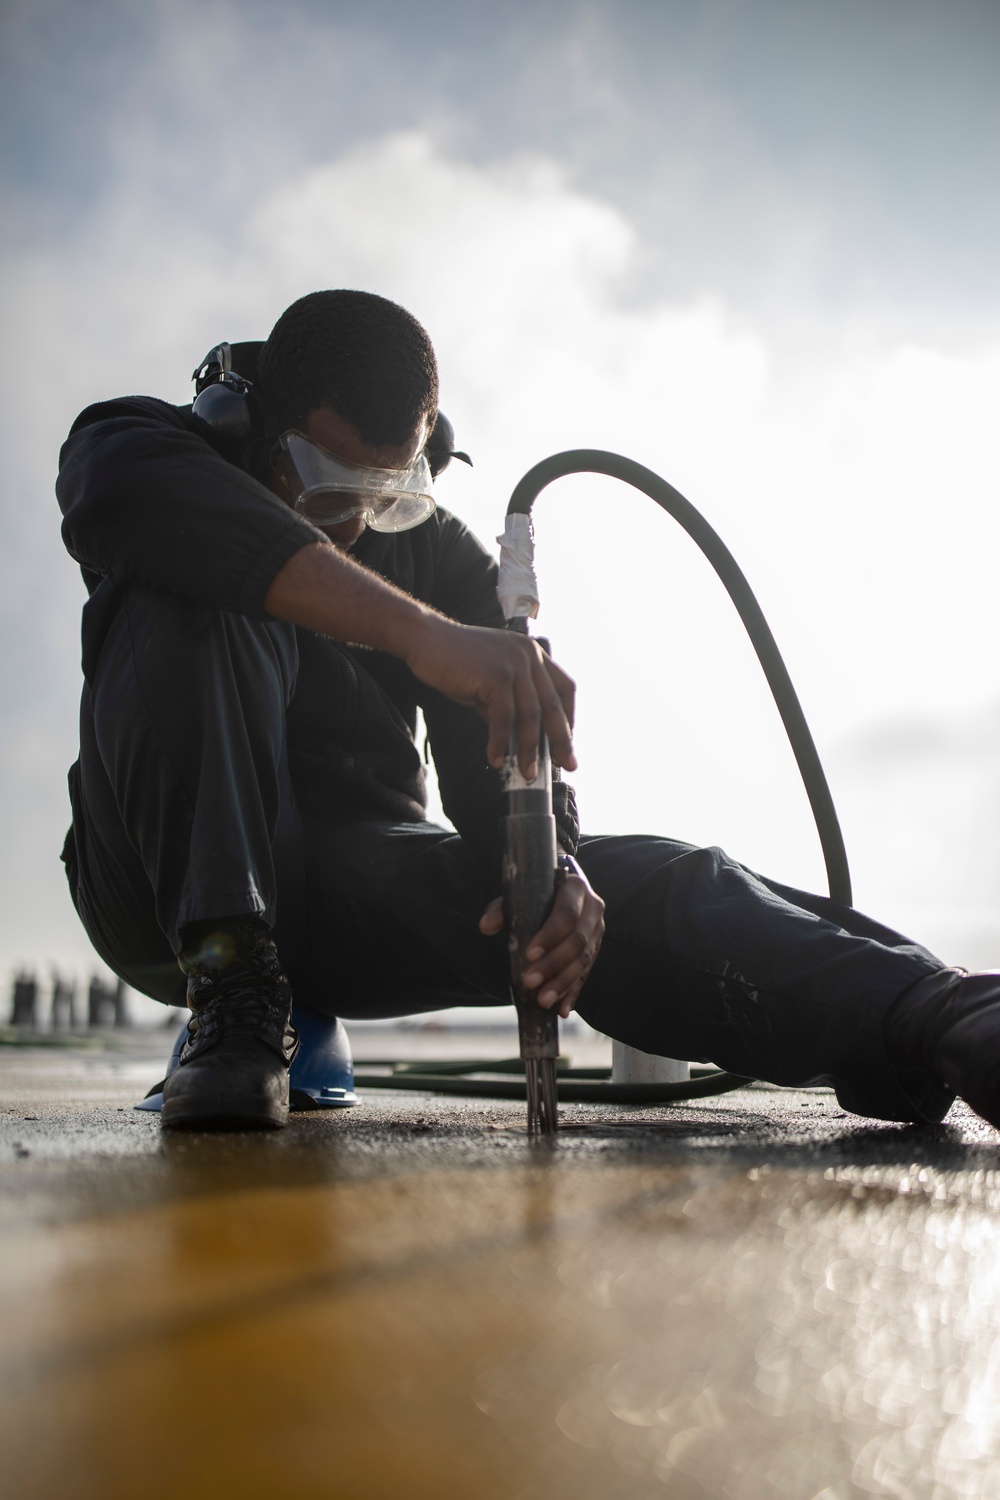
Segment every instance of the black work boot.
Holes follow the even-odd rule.
[[[959,1095],[984,1119],[1000,1130],[1000,971],[971,972],[951,967],[925,977],[899,995],[886,1015],[883,1030],[888,1054],[895,1064],[928,1070]]]
[[[200,922],[186,929],[179,964],[188,977],[187,1000],[193,1014],[177,1066],[164,1083],[161,1119],[164,1128],[210,1130],[275,1129],[287,1124],[289,1101],[289,1067],[299,1047],[297,1034],[290,1023],[291,993],[267,926],[255,917],[238,917],[215,922]]]

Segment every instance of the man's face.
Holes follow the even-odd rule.
[[[427,425],[424,419],[405,444],[376,446],[363,441],[354,425],[329,405],[324,405],[309,413],[301,429],[305,436],[328,452],[351,463],[367,468],[408,469],[421,453],[427,438]],[[363,517],[356,516],[335,525],[324,525],[319,527],[337,547],[348,551],[364,532],[366,524]],[[287,484],[279,474],[273,473],[271,483],[272,490],[287,504],[293,503]]]

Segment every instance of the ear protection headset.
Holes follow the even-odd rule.
[[[196,394],[192,409],[194,415],[220,437],[244,448],[268,436],[267,413],[253,387],[263,341],[236,343],[222,342],[211,349],[193,373]],[[451,422],[439,410],[424,449],[433,479],[444,470],[453,457],[471,465],[471,459],[466,453],[454,450],[455,436]]]

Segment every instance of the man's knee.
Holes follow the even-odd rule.
[[[299,663],[294,626],[284,621],[256,618],[220,610],[172,596],[160,591],[131,586],[127,589],[116,624],[120,624],[138,674],[156,667],[170,675],[179,667],[197,675],[213,673],[278,676],[284,685],[286,697],[290,697]]]
[[[286,622],[255,619],[214,609],[133,584],[126,589],[108,631],[90,683],[95,721],[111,720],[119,731],[134,713],[165,715],[188,722],[245,701],[248,717],[270,717],[285,710],[294,690],[299,660],[294,627]]]

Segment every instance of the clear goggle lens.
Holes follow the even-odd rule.
[[[333,526],[360,516],[374,531],[392,533],[411,529],[427,519],[435,508],[430,467],[423,453],[407,470],[362,467],[330,453],[294,429],[280,436],[271,455],[272,466],[284,479],[293,498],[295,510],[318,526]]]

